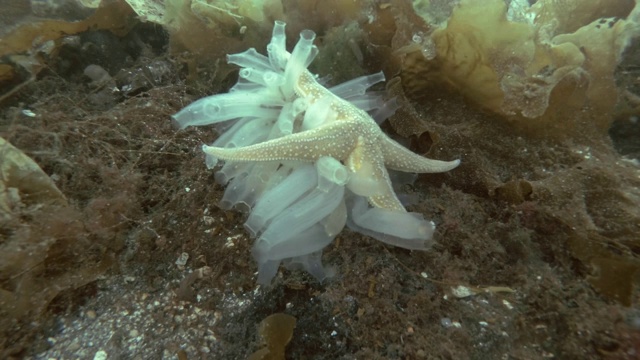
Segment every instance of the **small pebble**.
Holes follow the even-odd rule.
[[[106,352],[107,351],[102,350],[98,350],[100,351],[97,351],[93,359],[96,360],[106,360],[108,356]]]
[[[86,313],[87,318],[90,319],[95,319],[97,316],[96,312],[93,310],[88,310]]]

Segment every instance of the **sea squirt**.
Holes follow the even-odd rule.
[[[315,34],[309,30],[302,31],[298,43],[290,54],[285,47],[285,22],[276,21],[266,57],[252,48],[242,53],[229,55],[226,60],[241,67],[238,83],[225,94],[218,94],[197,100],[172,117],[180,128],[213,124],[221,134],[212,144],[203,146],[208,168],[217,167],[220,160],[225,162],[216,172],[216,182],[228,185],[219,205],[224,209],[236,208],[250,213],[244,227],[255,240],[252,252],[258,264],[258,284],[269,284],[283,262],[288,268],[303,268],[321,282],[330,275],[321,262],[322,249],[331,243],[345,225],[353,230],[392,245],[414,250],[427,250],[430,246],[435,225],[420,214],[406,211],[394,192],[387,168],[407,172],[427,173],[448,171],[456,167],[460,160],[444,161],[428,159],[413,153],[385,135],[377,124],[394,112],[395,101],[384,101],[380,96],[365,93],[371,86],[384,80],[383,73],[360,77],[330,88],[323,87],[307,68],[319,51],[314,44]]]

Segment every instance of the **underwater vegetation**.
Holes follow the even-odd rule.
[[[493,112],[514,125],[525,129],[531,133],[540,132],[549,137],[556,136],[564,137],[591,130],[606,133],[614,118],[614,110],[619,98],[614,73],[624,51],[639,34],[640,9],[633,1],[619,0],[609,2],[595,1],[538,1],[529,6],[527,1],[512,1],[507,5],[504,1],[494,0],[480,2],[461,0],[444,25],[432,28],[422,41],[406,46],[398,51],[410,52],[405,67],[408,71],[403,74],[403,84],[408,94],[444,86],[464,95],[467,99]],[[588,113],[576,117],[575,109],[589,107]]]

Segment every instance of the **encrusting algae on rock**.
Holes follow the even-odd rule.
[[[215,124],[222,135],[210,146],[203,145],[208,167],[213,168],[220,159],[226,162],[216,174],[217,182],[229,185],[220,204],[225,210],[235,206],[252,212],[244,226],[256,240],[252,251],[259,268],[258,283],[269,284],[282,261],[289,267],[301,266],[320,281],[328,276],[321,263],[321,252],[345,226],[389,244],[413,250],[429,249],[435,225],[420,214],[407,212],[394,192],[388,169],[405,172],[426,173],[446,172],[458,166],[459,160],[449,162],[429,159],[413,153],[385,135],[377,124],[393,114],[396,108],[395,100],[384,102],[380,95],[365,94],[368,88],[385,79],[381,73],[361,77],[327,89],[306,69],[319,51],[313,43],[316,34],[309,30],[302,31],[299,42],[290,54],[285,47],[285,22],[276,21],[271,41],[267,48],[268,57],[260,54],[253,48],[241,53],[228,56],[228,61],[242,67],[238,83],[227,93],[200,99],[176,114],[174,118],[180,127]]]

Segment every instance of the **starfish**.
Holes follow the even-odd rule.
[[[209,155],[226,161],[241,162],[266,162],[291,160],[313,162],[324,156],[329,156],[339,160],[349,169],[351,177],[346,186],[355,193],[366,197],[372,206],[395,211],[406,211],[394,192],[387,168],[404,172],[423,173],[436,173],[448,171],[458,166],[460,161],[442,161],[430,159],[414,153],[387,136],[369,114],[334,94],[318,83],[310,72],[305,70],[296,81],[294,88],[296,96],[305,98],[310,106],[317,102],[328,98],[332,115],[329,120],[314,128],[249,146],[230,148],[203,146],[203,150]]]

